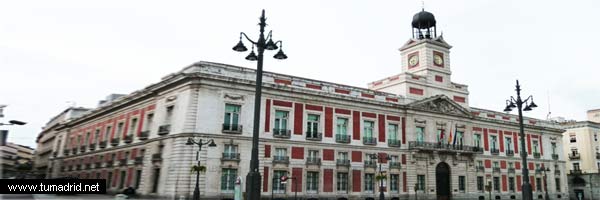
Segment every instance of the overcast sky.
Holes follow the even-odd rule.
[[[411,37],[411,22],[413,15],[423,7],[420,0],[400,1],[173,1],[3,1],[0,5],[0,104],[8,104],[0,123],[15,119],[29,122],[24,127],[6,126],[1,128],[10,130],[9,141],[35,147],[35,138],[48,120],[75,102],[77,106],[93,107],[110,93],[129,93],[159,81],[161,77],[201,60],[255,68],[256,63],[244,60],[246,53],[237,53],[230,49],[238,40],[239,32],[243,31],[256,38],[258,33],[258,19],[261,9],[266,9],[268,30],[273,30],[275,39],[283,40],[285,53],[290,57],[282,61],[271,59],[274,52],[267,52],[264,70],[361,87],[366,87],[367,83],[401,72],[401,60],[398,48]],[[443,32],[445,40],[452,45],[451,54],[452,81],[469,85],[470,106],[501,111],[507,98],[514,94],[515,79],[521,80],[524,94],[532,94],[539,107],[526,116],[545,119],[549,109],[554,115],[584,121],[586,109],[600,108],[600,83],[598,66],[600,28],[596,25],[600,15],[598,1],[437,1],[427,0],[424,8],[435,15],[439,32]]]

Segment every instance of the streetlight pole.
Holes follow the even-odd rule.
[[[195,200],[199,200],[200,198],[199,188],[200,164],[199,153],[202,149],[203,144],[204,145],[208,145],[210,147],[216,147],[216,143],[215,145],[213,138],[206,141],[201,140],[200,138],[199,141],[194,140],[191,136],[187,141],[186,145],[197,145],[199,149],[198,149],[196,157],[197,162],[196,175],[196,181],[195,188],[194,190],[192,199]]]
[[[544,167],[543,167],[539,170],[543,170],[544,174],[544,185],[545,195],[544,199],[547,200],[551,199],[550,198],[548,193],[547,182],[547,173],[545,173],[550,171],[550,169],[546,166]]]
[[[262,14],[259,20],[260,32],[258,40],[256,42],[252,40],[243,32],[240,33],[240,41],[233,48],[234,51],[242,52],[247,51],[247,49],[242,42],[242,36],[244,36],[248,41],[252,43],[252,52],[244,58],[251,61],[257,61],[256,80],[255,93],[254,110],[253,129],[252,144],[250,165],[250,169],[246,177],[246,200],[259,200],[260,198],[261,176],[258,168],[259,164],[258,154],[259,136],[261,102],[262,86],[263,60],[263,56],[264,50],[274,50],[278,49],[277,45],[278,43],[280,49],[274,56],[275,59],[286,59],[287,57],[281,49],[282,45],[282,41],[273,42],[272,37],[272,30],[265,39],[264,30],[266,23],[265,12],[263,8]],[[258,57],[254,52],[255,45],[257,47]]]
[[[519,123],[520,132],[519,132],[521,147],[521,155],[523,167],[522,168],[523,183],[522,186],[522,200],[533,200],[532,188],[529,182],[529,172],[527,162],[527,153],[525,143],[525,138],[522,111],[529,111],[533,109],[531,108],[535,108],[538,106],[533,102],[533,98],[531,95],[523,101],[520,96],[521,88],[517,79],[516,84],[517,99],[516,99],[511,96],[509,100],[506,101],[507,105],[504,111],[509,112],[515,107],[518,109]],[[522,106],[525,105],[525,108]]]
[[[390,158],[387,154],[385,157],[378,155],[373,155],[372,154],[371,159],[377,159],[377,160],[379,163],[379,168],[380,184],[379,191],[380,193],[379,198],[380,200],[384,200],[385,199],[383,183],[384,179],[383,180],[382,167],[382,160],[390,160]]]

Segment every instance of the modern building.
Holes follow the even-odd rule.
[[[600,122],[600,109],[587,111],[588,121],[567,121],[559,122],[566,131],[563,134],[563,148],[564,156],[568,159],[567,164],[568,168],[569,188],[570,195],[575,199],[596,199],[600,198]]]
[[[55,129],[60,126],[60,125],[67,122],[71,119],[79,116],[88,111],[90,109],[78,107],[71,107],[66,109],[58,115],[52,118],[42,129],[42,132],[38,136],[36,140],[37,145],[37,149],[35,155],[35,162],[34,169],[40,178],[52,178],[46,175],[52,170],[52,165],[50,159],[58,156],[60,143],[61,145],[64,140],[65,135],[60,135],[60,132]]]
[[[0,146],[0,161],[2,169],[2,177],[4,178],[17,177],[15,176],[26,177],[23,175],[27,175],[31,174],[31,169],[33,162],[34,149],[30,147],[9,142],[4,146]]]
[[[368,89],[282,74],[264,72],[261,105],[259,158],[262,197],[289,198],[297,194],[301,198],[354,199],[377,198],[381,180],[387,199],[413,199],[417,194],[419,199],[481,199],[491,194],[494,199],[521,199],[521,181],[530,179],[536,200],[547,191],[553,199],[568,199],[565,160],[561,138],[563,130],[543,120],[524,117],[527,148],[523,150],[518,144],[518,116],[469,106],[468,86],[451,82],[450,45],[437,33],[433,14],[423,11],[416,14],[412,23],[413,35],[399,50],[402,61],[401,73],[370,83]],[[129,187],[137,188],[137,193],[175,199],[191,197],[196,181],[191,169],[196,163],[197,146],[185,145],[189,137],[215,140],[217,147],[204,147],[198,156],[206,170],[199,179],[201,197],[211,199],[232,199],[237,177],[244,180],[249,168],[253,124],[255,69],[209,62],[198,62],[164,78],[159,82],[100,106],[54,129],[65,134],[65,143],[59,147],[52,176],[77,176],[81,178],[106,178],[110,191],[119,191]],[[545,177],[539,168],[546,166],[553,171]],[[525,152],[529,159],[528,164],[522,163],[519,154]],[[523,167],[531,170],[530,177],[521,177]],[[282,176],[293,177],[284,184],[279,181]],[[498,97],[501,104],[506,97]],[[484,191],[488,184],[492,191]]]

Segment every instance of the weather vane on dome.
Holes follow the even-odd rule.
[[[422,9],[424,12],[424,0],[422,0]]]

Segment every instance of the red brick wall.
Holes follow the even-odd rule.
[[[335,160],[334,151],[333,149],[323,149],[323,160],[326,161],[331,161]]]
[[[502,183],[502,191],[507,191],[507,175],[502,175],[502,181],[501,179]]]
[[[270,124],[271,106],[271,101],[270,99],[266,99],[265,114],[265,132],[271,132],[270,129]]]
[[[304,125],[303,122],[303,104],[299,103],[295,103],[295,105],[294,110],[295,108],[294,115],[294,134],[297,135],[302,135],[303,125]]]
[[[325,132],[324,134],[326,138],[327,137],[331,138],[333,135],[333,108],[329,107],[326,107],[325,110],[325,129],[324,127]]]
[[[353,123],[353,139],[356,140],[361,140],[360,137],[361,130],[360,129],[360,112],[358,111],[353,111],[353,117],[352,115]]]
[[[296,181],[292,180],[288,180],[292,182],[291,186],[291,190],[292,192],[296,192],[296,184],[298,184],[297,187],[297,192],[302,192],[303,174],[303,168],[292,168],[292,177],[296,177]]]
[[[352,162],[362,162],[362,152],[360,151],[352,151]]]
[[[386,142],[386,131],[385,120],[385,115],[381,114],[379,114],[378,116],[378,120],[379,138],[379,142]]]
[[[488,137],[488,130],[484,128],[483,131],[484,135],[483,137],[484,143],[484,147],[486,151],[489,151],[489,147],[488,144],[489,146]]]
[[[268,183],[269,185],[269,167],[265,166],[264,165],[263,172],[263,192],[268,192],[269,190]]]
[[[323,192],[333,192],[333,169],[324,169],[323,182],[324,183],[323,188]]]
[[[304,147],[292,147],[292,153],[291,151],[292,155],[292,159],[304,159]]]
[[[361,176],[361,170],[352,170],[352,191],[355,192],[361,192],[361,183],[362,185]]]
[[[529,155],[532,155],[531,146],[531,135],[527,134],[527,150]]]
[[[499,142],[500,152],[504,152],[504,141],[503,132],[501,131],[499,131]]]
[[[264,145],[265,149],[265,156],[266,158],[270,158],[271,152],[271,146],[269,145]]]
[[[519,150],[518,152],[519,149],[518,147],[519,141],[519,140],[518,136],[516,132],[513,132],[513,136],[514,152],[516,154],[518,154]]]

